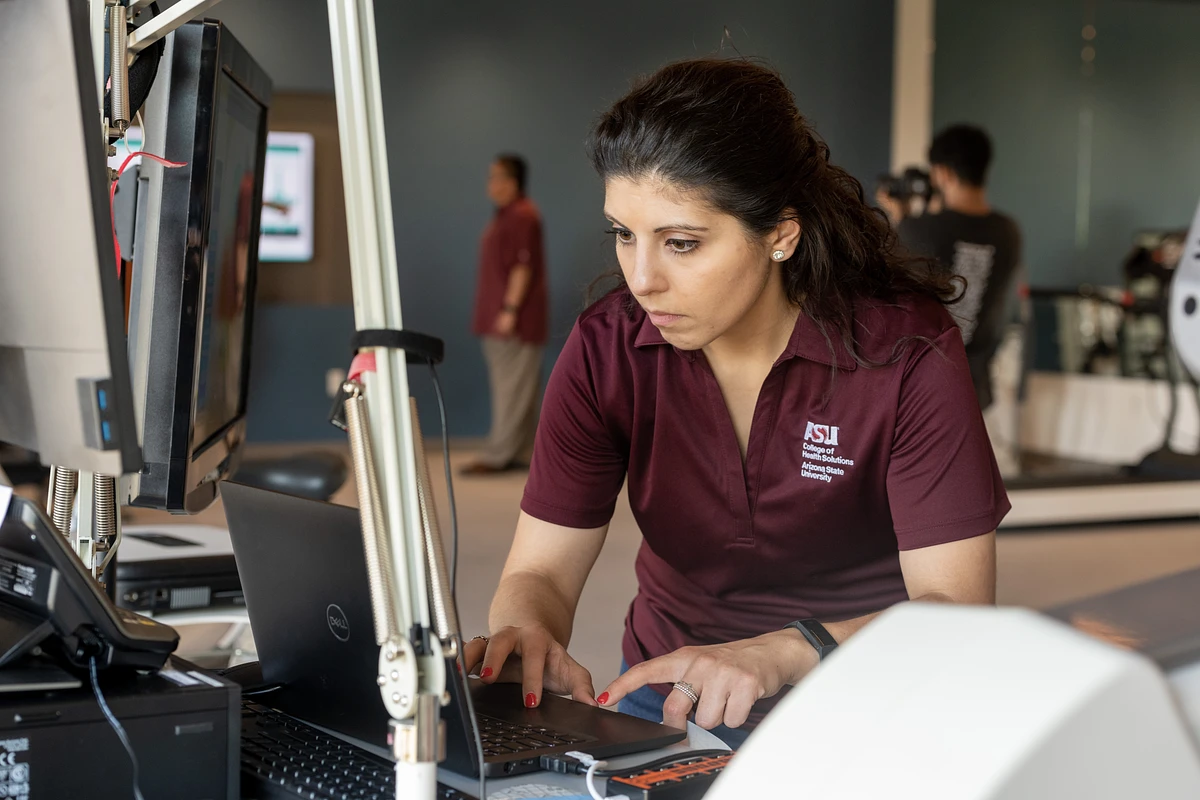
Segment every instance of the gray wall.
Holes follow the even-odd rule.
[[[893,2],[889,0],[774,0],[755,2],[639,2],[619,0],[605,4],[464,1],[451,3],[377,3],[377,17],[395,218],[406,326],[442,337],[448,345],[442,373],[453,434],[461,436],[485,434],[489,420],[485,367],[469,328],[479,236],[492,211],[482,191],[487,165],[496,152],[513,149],[531,161],[531,194],[544,213],[552,298],[551,342],[545,361],[549,369],[582,305],[583,291],[591,279],[615,263],[601,213],[602,188],[587,164],[584,143],[594,117],[627,89],[631,77],[674,59],[715,53],[725,26],[740,53],[767,58],[784,73],[804,110],[831,145],[834,159],[866,182],[886,169],[889,155]],[[218,8],[223,19],[285,90],[331,90],[332,84],[325,3],[320,0],[228,0]],[[321,392],[326,365],[313,353],[274,354],[277,348],[299,347],[274,330],[259,337],[272,343],[269,351],[259,348],[252,404],[263,410],[262,396]],[[312,424],[262,411],[252,416],[251,436],[258,439],[305,439],[337,434],[317,421]],[[262,324],[305,325],[303,312],[261,315]],[[426,378],[413,380],[427,427],[433,423]],[[344,322],[313,315],[333,336]]]
[[[934,128],[963,120],[984,125],[993,135],[997,151],[991,182],[994,204],[1016,216],[1023,229],[1031,281],[1036,285],[1068,286],[1086,282],[1120,283],[1120,266],[1138,229],[1187,227],[1200,193],[1200,47],[1200,4],[1141,0],[937,0],[934,82]],[[1095,47],[1094,73],[1085,76],[1081,53],[1088,43]],[[1096,27],[1096,38],[1090,44],[1080,34],[1089,21]],[[1094,6],[1094,17],[1085,17],[1088,4]],[[1084,214],[1076,219],[1081,197]]]

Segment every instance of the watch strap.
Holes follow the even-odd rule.
[[[823,625],[817,619],[805,619],[791,622],[784,628],[793,628],[800,632],[804,637],[816,650],[821,661],[838,646],[837,642]]]

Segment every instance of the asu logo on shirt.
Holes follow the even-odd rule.
[[[808,421],[804,436],[804,440],[818,444],[825,444],[836,446],[839,444],[838,437],[840,428],[836,426],[814,424],[812,421]]]
[[[801,466],[801,477],[828,483],[846,475],[845,470],[854,466],[854,460],[846,458],[838,454],[840,426],[817,424],[807,421],[802,450],[803,460]]]

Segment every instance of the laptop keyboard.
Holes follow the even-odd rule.
[[[243,795],[267,799],[300,797],[310,800],[395,800],[394,768],[392,763],[342,741],[302,722],[251,701],[243,701],[241,762],[243,779]],[[437,800],[476,800],[471,796],[439,783],[436,796]],[[255,792],[248,791],[253,784]]]
[[[594,741],[594,737],[585,737],[556,730],[546,727],[511,722],[481,715],[476,715],[484,757],[503,756]]]

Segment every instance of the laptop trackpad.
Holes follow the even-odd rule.
[[[524,706],[522,685],[513,683],[500,683],[488,685],[476,679],[469,679],[468,683],[476,715],[490,717],[512,723],[533,726],[542,726],[565,732],[594,736],[595,719],[590,720],[595,709],[570,700],[546,693],[537,709],[529,709]]]
[[[500,684],[486,685],[475,678],[468,681],[475,713],[481,717],[490,717],[514,724],[544,728],[566,734],[572,734],[581,741],[589,742],[587,751],[610,754],[620,751],[630,752],[667,746],[686,737],[686,732],[627,715],[609,711],[546,693],[540,705],[533,709],[524,708],[522,687],[518,684]]]

